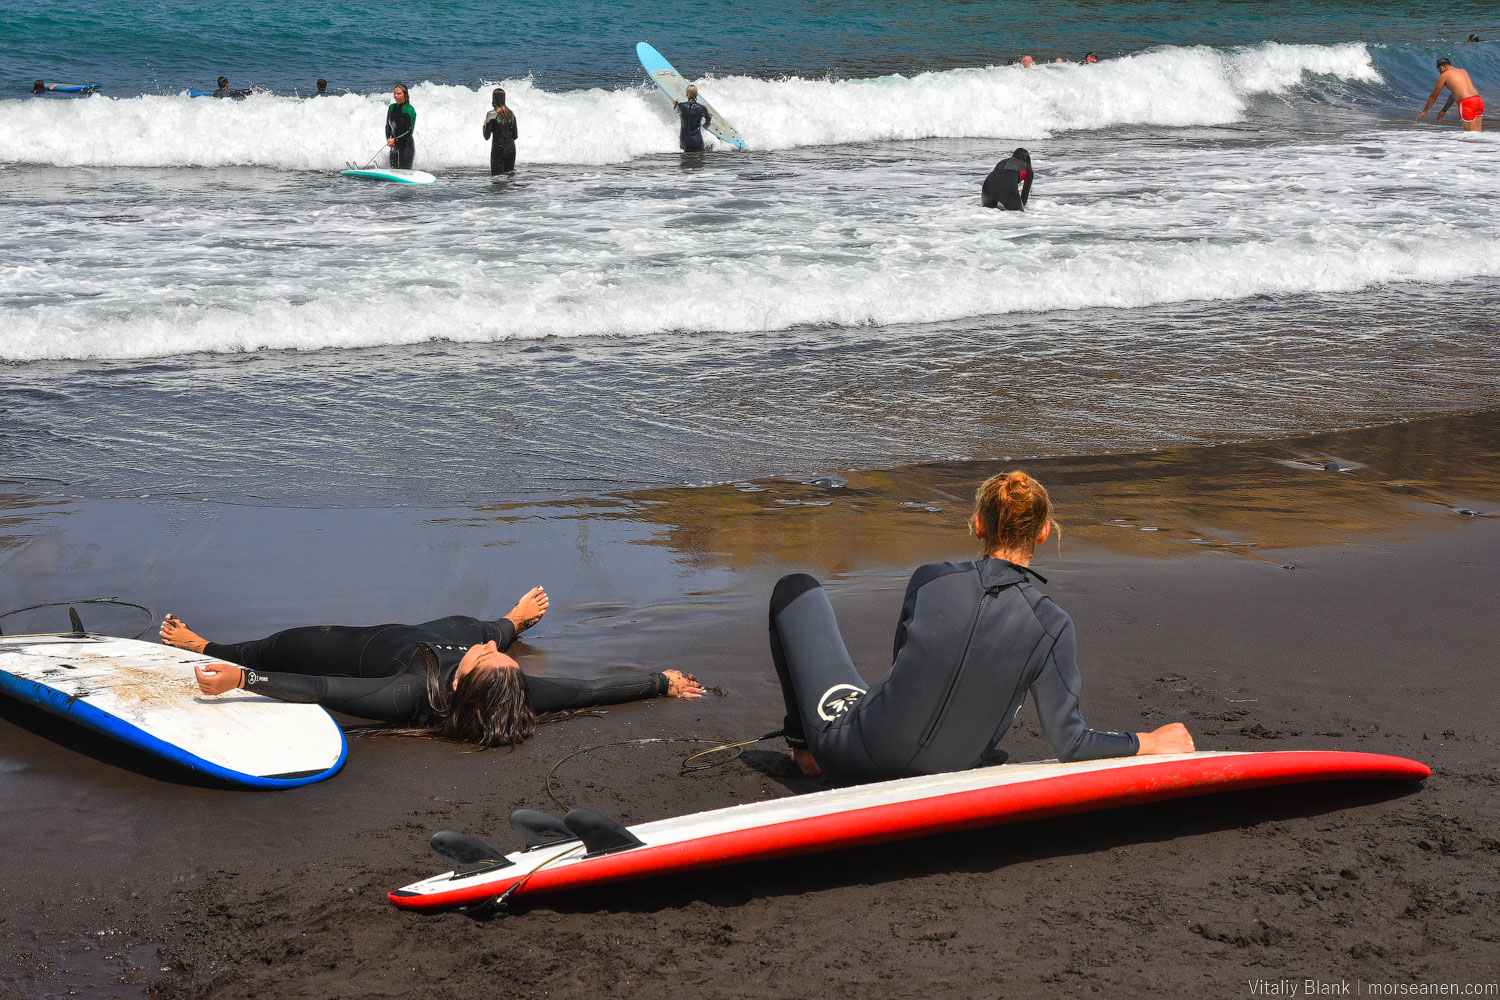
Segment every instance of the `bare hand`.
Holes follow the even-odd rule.
[[[668,696],[687,699],[700,699],[706,690],[693,674],[684,674],[680,671],[674,669],[663,671],[669,683]]]
[[[214,696],[239,687],[243,676],[243,671],[240,667],[226,663],[211,663],[196,665],[195,672],[200,689],[207,695]]]
[[[395,139],[388,139],[386,143],[387,147],[393,147],[395,143]]]
[[[1195,752],[1194,742],[1187,728],[1181,723],[1173,722],[1148,733],[1138,733],[1139,746],[1138,755],[1173,754]]]

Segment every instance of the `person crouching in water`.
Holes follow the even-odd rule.
[[[1003,762],[1005,753],[996,749],[1030,693],[1049,746],[1061,762],[1195,751],[1193,740],[1181,722],[1143,733],[1097,731],[1088,727],[1081,712],[1075,628],[1069,615],[1030,582],[1046,580],[1028,568],[1036,549],[1053,531],[1048,492],[1032,476],[1017,471],[989,478],[979,486],[968,530],[980,541],[981,557],[975,561],[924,565],[910,579],[895,636],[895,659],[884,678],[868,686],[851,662],[827,596],[816,580],[802,573],[781,578],[770,600],[770,646],[786,704],[784,735],[798,766],[808,775],[824,772],[839,782],[864,782],[957,771]]]
[[[416,112],[409,99],[409,89],[404,83],[396,83],[393,89],[393,103],[389,104],[385,126],[385,133],[390,151],[389,158],[390,168],[412,170],[415,155],[414,134]]]
[[[492,176],[513,172],[516,154],[515,141],[518,137],[517,120],[515,115],[506,105],[506,95],[503,89],[495,88],[492,93],[493,108],[486,114],[483,125],[483,137],[491,140],[490,170]]]
[[[711,115],[708,109],[697,102],[698,91],[695,85],[689,85],[685,92],[685,101],[673,103],[680,118],[680,148],[684,151],[701,151],[705,148],[701,128],[709,126],[711,119]]]
[[[1002,208],[1013,211],[1023,211],[1028,200],[1034,176],[1029,153],[1025,148],[1017,148],[1011,156],[999,162],[982,183],[982,205],[987,208]]]

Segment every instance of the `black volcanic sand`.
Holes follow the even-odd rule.
[[[1205,750],[1345,749],[1411,756],[1434,768],[1425,784],[1337,783],[1200,798],[533,899],[488,922],[397,911],[384,893],[445,867],[425,846],[435,829],[459,829],[511,847],[507,815],[520,806],[561,812],[544,788],[555,762],[578,748],[641,738],[744,739],[780,727],[779,696],[764,648],[764,597],[777,574],[803,568],[826,578],[854,657],[871,678],[883,671],[906,574],[917,562],[967,555],[965,496],[994,463],[934,465],[849,476],[847,485],[767,482],[611,498],[544,511],[473,510],[466,529],[490,539],[564,524],[549,552],[564,580],[587,580],[591,561],[660,549],[666,562],[641,561],[639,585],[575,602],[549,580],[555,609],[521,652],[524,664],[583,674],[603,664],[691,668],[714,689],[703,701],[636,703],[545,728],[525,747],[505,753],[351,732],[349,763],[331,782],[281,793],[246,793],[193,782],[11,702],[0,706],[0,831],[6,877],[0,881],[0,996],[369,997],[436,995],[726,997],[880,996],[1247,996],[1250,980],[1491,983],[1500,967],[1500,740],[1495,736],[1500,546],[1500,509],[1500,415],[1492,412],[1300,440],[1127,456],[1026,462],[1053,490],[1067,534],[1035,562],[1078,625],[1087,718],[1097,727],[1145,729],[1182,719]],[[561,764],[552,787],[560,800],[633,822],[826,787],[794,773],[775,740],[709,771],[678,773],[687,742],[606,747]],[[44,542],[69,594],[116,587],[107,570],[64,553],[125,547],[166,580],[205,547],[126,538],[96,509],[38,526],[34,509],[57,500],[11,497],[0,562],[11,575],[6,607],[48,589],[35,568]],[[319,588],[291,576],[250,609],[149,584],[122,595],[232,640],[250,632],[236,621],[304,610],[303,621],[344,616]],[[288,536],[211,518],[187,535],[217,541],[216,567],[251,571]],[[1016,760],[1048,756],[1029,709],[1005,744]],[[434,521],[415,521],[398,543],[429,545]],[[491,614],[531,577],[495,584]],[[356,552],[364,520],[334,520]],[[617,541],[584,544],[583,524]],[[259,513],[257,526],[299,516]]]

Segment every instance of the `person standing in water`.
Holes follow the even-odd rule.
[[[1017,148],[1011,156],[999,162],[982,183],[982,205],[987,208],[1002,208],[1013,211],[1024,211],[1034,177],[1029,152],[1024,148]]]
[[[1418,118],[1423,118],[1431,108],[1444,88],[1449,89],[1449,97],[1435,118],[1440,122],[1456,100],[1459,106],[1459,113],[1464,129],[1471,131],[1482,131],[1482,119],[1484,103],[1467,72],[1452,65],[1448,58],[1442,57],[1435,63],[1439,74],[1437,82]]]
[[[483,136],[491,141],[490,167],[492,176],[513,172],[516,156],[515,141],[518,137],[517,119],[514,113],[507,107],[505,90],[496,87],[492,93],[492,109],[486,115],[483,125]]]
[[[415,154],[414,135],[416,112],[409,99],[408,86],[398,82],[393,89],[393,101],[388,108],[385,127],[386,143],[390,149],[389,160],[392,169],[412,169]]]
[[[711,120],[711,115],[707,108],[697,102],[698,91],[695,85],[689,85],[685,92],[685,101],[673,103],[680,118],[680,148],[684,151],[703,151],[704,143],[701,128],[708,126]]]

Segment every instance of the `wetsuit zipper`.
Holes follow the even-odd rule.
[[[998,585],[986,589],[976,609],[960,660],[938,709],[919,739],[919,750],[926,748],[945,713],[965,668],[970,647],[986,602],[990,596],[996,595],[1006,585]]]

